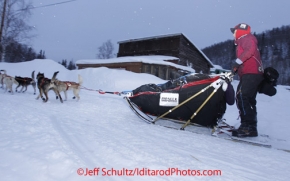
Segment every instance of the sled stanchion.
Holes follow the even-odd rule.
[[[211,94],[210,95],[197,110],[191,117],[180,129],[183,130],[184,130],[184,129],[190,122],[198,113],[211,98],[217,91],[221,86],[222,85],[220,81],[217,85],[216,85],[212,87],[216,87],[215,88]]]
[[[156,118],[152,121],[153,124],[158,120],[163,117],[175,110],[189,101],[205,91],[211,87],[212,87],[212,84],[209,85],[203,89],[192,96],[181,103],[173,108],[166,112],[162,115]]]
[[[184,129],[190,122],[198,113],[204,106],[209,100],[216,92],[219,87],[215,89],[214,90],[210,95],[203,103],[191,117],[180,129],[183,130],[184,130]]]

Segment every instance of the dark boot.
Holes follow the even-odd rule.
[[[258,136],[257,125],[256,123],[248,124],[250,123],[241,123],[240,127],[239,128],[232,131],[232,136],[239,137],[256,137]]]

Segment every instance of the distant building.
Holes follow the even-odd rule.
[[[137,39],[132,39],[118,42],[119,46],[119,50],[117,56],[118,57],[130,56],[151,55],[162,55],[171,56],[179,58],[179,62],[173,62],[185,66],[191,66],[198,73],[203,73],[210,74],[210,68],[213,68],[214,66],[204,53],[198,48],[186,37],[181,33],[179,34],[174,34],[159,36],[150,37]]]
[[[123,69],[138,73],[149,73],[165,80],[174,79],[190,72],[210,74],[210,69],[214,67],[212,63],[200,49],[199,49],[182,34],[172,34],[170,35],[157,36],[137,39],[132,39],[118,42],[119,46],[118,54],[116,59],[84,60],[77,61],[76,64],[79,69],[94,67],[105,67],[117,69]]]

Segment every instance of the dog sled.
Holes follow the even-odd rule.
[[[151,124],[157,124],[164,127],[179,130],[184,130],[199,134],[216,136],[217,137],[236,142],[246,143],[247,144],[264,147],[271,148],[268,135],[260,135],[256,138],[242,138],[232,137],[232,130],[235,128],[227,123],[223,117],[226,110],[227,105],[233,105],[235,101],[235,93],[231,83],[232,79],[234,75],[231,73],[224,74],[213,76],[202,74],[192,74],[184,76],[172,81],[169,81],[164,84],[157,85],[151,84],[142,85],[131,92],[127,92],[127,94],[124,98],[127,102],[129,106],[136,115],[144,121]],[[126,92],[123,92],[119,94],[126,94]]]
[[[213,76],[202,74],[190,74],[160,85],[150,84],[143,85],[132,91],[132,95],[125,98],[134,112],[143,120],[150,123],[154,123],[160,120],[169,120],[174,122],[183,123],[180,129],[184,129],[187,125],[192,124],[213,128],[221,120],[226,110],[226,104],[234,105],[234,91],[230,83],[233,76],[230,72],[222,75]]]

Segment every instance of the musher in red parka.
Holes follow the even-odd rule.
[[[236,92],[236,103],[239,110],[241,121],[240,127],[232,132],[232,136],[243,137],[254,137],[258,136],[257,125],[257,120],[256,97],[258,90],[259,85],[263,79],[263,67],[262,62],[260,58],[260,53],[257,46],[258,42],[255,36],[251,34],[251,27],[245,23],[241,23],[230,29],[233,34],[235,41],[234,41],[237,46],[236,49],[236,54],[237,58],[235,61],[233,68],[233,72],[236,73],[237,72],[240,79]]]

